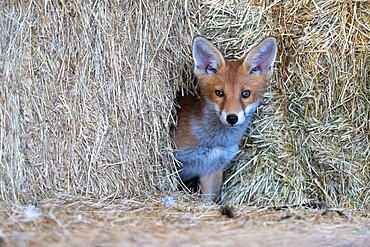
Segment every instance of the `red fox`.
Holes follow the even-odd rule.
[[[184,96],[179,98],[178,123],[175,133],[175,142],[178,149],[176,155],[177,160],[182,164],[179,174],[184,183],[198,177],[200,184],[201,192],[206,195],[206,201],[219,202],[220,198],[223,176],[223,171],[234,158],[239,150],[239,144],[243,135],[250,123],[264,90],[273,74],[273,66],[277,51],[276,41],[274,37],[267,37],[254,47],[242,58],[234,61],[226,60],[218,49],[203,37],[197,36],[193,42],[194,73],[198,82],[200,97],[192,96]]]

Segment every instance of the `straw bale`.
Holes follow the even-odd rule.
[[[181,62],[171,58],[180,58],[178,49],[181,33],[181,15],[177,15],[181,7],[180,1],[125,1],[121,2],[73,1],[31,1],[27,2],[2,3],[0,16],[1,42],[1,105],[0,112],[1,124],[0,183],[1,199],[10,202],[29,200],[46,197],[56,193],[97,197],[128,197],[133,195],[173,189],[177,178],[172,178],[173,171],[171,164],[172,155],[168,129],[173,122],[172,115],[173,101],[179,76],[172,68]]]
[[[230,58],[239,58],[254,44],[267,35],[273,35],[278,39],[279,50],[274,77],[242,146],[242,151],[229,171],[224,188],[224,201],[254,205],[303,203],[310,201],[325,201],[334,205],[369,208],[370,186],[370,89],[369,85],[370,5],[369,1],[306,0],[277,1],[261,0],[222,1],[218,0],[196,1],[126,1],[119,3],[90,1],[59,3],[44,1],[2,3],[0,14],[1,45],[0,90],[0,190],[2,201],[15,202],[47,197],[53,194],[80,195],[91,197],[130,197],[134,195],[144,196],[159,191],[173,191],[177,186],[177,178],[174,173],[173,146],[169,132],[175,118],[173,114],[175,93],[179,88],[183,93],[194,90],[190,43],[195,34],[206,36]]]
[[[197,27],[198,31],[214,39],[227,54],[238,54],[248,45],[268,34],[277,37],[280,51],[277,62],[273,83],[266,93],[265,98],[243,147],[243,151],[236,162],[236,166],[232,169],[225,188],[226,200],[236,203],[269,204],[303,203],[309,201],[325,201],[332,204],[353,207],[369,207],[370,185],[370,106],[369,73],[370,27],[369,2],[349,1],[260,1],[243,5],[243,1],[220,4],[211,1],[204,4],[196,17],[203,19]]]
[[[254,44],[267,35],[273,35],[278,39],[279,50],[274,77],[266,93],[250,131],[242,145],[242,150],[234,165],[229,169],[224,188],[224,201],[240,204],[245,203],[252,205],[276,205],[302,203],[313,201],[323,201],[331,204],[351,207],[370,208],[370,89],[369,85],[370,17],[369,13],[370,3],[366,1],[225,1],[209,0],[196,2],[188,11],[189,30],[192,36],[200,34],[209,38],[223,51],[227,58],[239,58]]]

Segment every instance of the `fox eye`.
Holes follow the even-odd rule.
[[[250,91],[248,90],[246,90],[242,92],[242,97],[244,98],[248,98],[250,95]]]
[[[253,68],[252,68],[250,72],[252,74],[253,74],[259,71],[259,67],[257,66]]]
[[[219,97],[223,97],[224,96],[224,92],[220,90],[215,90],[215,95]]]

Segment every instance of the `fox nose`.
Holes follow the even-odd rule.
[[[230,125],[233,125],[237,123],[238,121],[238,116],[234,114],[229,114],[231,115],[227,115],[226,120]]]

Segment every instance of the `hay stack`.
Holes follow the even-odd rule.
[[[128,1],[117,3],[91,1],[58,3],[37,1],[22,3],[2,4],[0,17],[1,29],[1,106],[0,110],[1,126],[0,181],[1,201],[16,202],[63,194],[93,197],[126,197],[139,194],[173,189],[175,180],[171,176],[171,162],[167,162],[167,166],[162,166],[163,159],[171,159],[169,130],[172,120],[173,100],[179,76],[173,68],[181,57],[178,50],[180,38],[177,34],[182,27],[182,16],[177,14],[182,5],[175,1],[163,1],[159,4],[154,4],[150,1]]]
[[[275,35],[279,43],[279,53],[274,79],[267,92],[239,157],[230,171],[224,191],[226,201],[260,205],[327,201],[336,205],[355,207],[369,207],[370,175],[370,129],[369,84],[370,4],[366,1],[266,1],[166,1],[127,1],[123,3],[73,2],[55,4],[43,1],[26,3],[2,4],[0,15],[1,44],[0,139],[0,190],[2,201],[16,202],[63,194],[96,197],[129,197],[177,188],[176,176],[172,176],[174,169],[169,128],[174,121],[172,116],[174,95],[180,83],[183,90],[192,89],[190,46],[192,37],[197,34],[208,36],[230,58],[242,56],[249,47],[267,35]]]
[[[236,203],[244,203],[262,205],[300,203],[310,201],[324,201],[332,204],[353,207],[369,207],[370,189],[370,92],[369,84],[370,48],[370,2],[358,1],[258,1],[223,2],[209,1],[199,6],[191,19],[198,24],[195,29],[213,39],[228,54],[242,55],[248,46],[268,34],[278,37],[280,52],[278,58],[274,82],[265,95],[264,103],[261,107],[238,159],[227,181],[225,190],[226,200]]]

